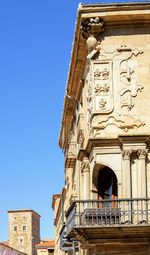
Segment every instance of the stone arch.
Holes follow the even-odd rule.
[[[108,192],[108,199],[109,197],[110,199],[109,194],[110,191],[112,196],[111,198],[116,198],[118,197],[118,180],[114,170],[109,166],[107,165],[103,165],[99,163],[97,164],[96,164],[93,170],[93,174],[92,179],[93,191],[94,189],[97,194],[99,198],[100,197],[103,199],[107,199],[107,195],[106,195]]]

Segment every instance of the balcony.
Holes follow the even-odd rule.
[[[65,152],[65,166],[68,167],[73,167],[71,166],[75,163],[76,159],[76,143],[70,143],[69,142],[68,147]]]
[[[127,199],[105,200],[99,200],[77,201],[73,202],[66,214],[66,237],[70,238],[77,236],[83,236],[88,239],[99,238],[103,239],[118,238],[129,238],[143,237],[143,231],[145,237],[150,235],[150,198],[146,198],[144,199]]]

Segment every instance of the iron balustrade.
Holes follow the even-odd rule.
[[[131,226],[143,226],[150,225],[150,198],[139,198],[135,199],[126,199],[104,200],[90,200],[74,201],[71,205],[66,214],[66,235],[75,228],[84,228],[99,227],[97,228],[106,227],[116,227],[120,226],[124,227]]]

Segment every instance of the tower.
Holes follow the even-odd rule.
[[[40,215],[34,211],[32,210],[14,210],[12,211],[8,211],[9,219],[8,227],[9,229],[9,244],[11,247],[23,252],[27,254],[28,255],[35,255],[35,245],[39,243],[40,241]]]

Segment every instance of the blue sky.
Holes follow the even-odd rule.
[[[75,23],[77,7],[80,1],[74,0],[59,0],[55,1],[49,0],[0,0],[0,104],[0,206],[0,241],[7,240],[8,236],[7,210],[24,209],[32,209],[38,212],[42,216],[41,221],[41,238],[53,238],[53,211],[51,208],[51,198],[54,193],[59,193],[64,183],[64,171],[63,154],[58,145],[58,140],[61,118],[63,107],[63,100],[67,77]],[[93,3],[98,2],[90,0],[83,3]]]

